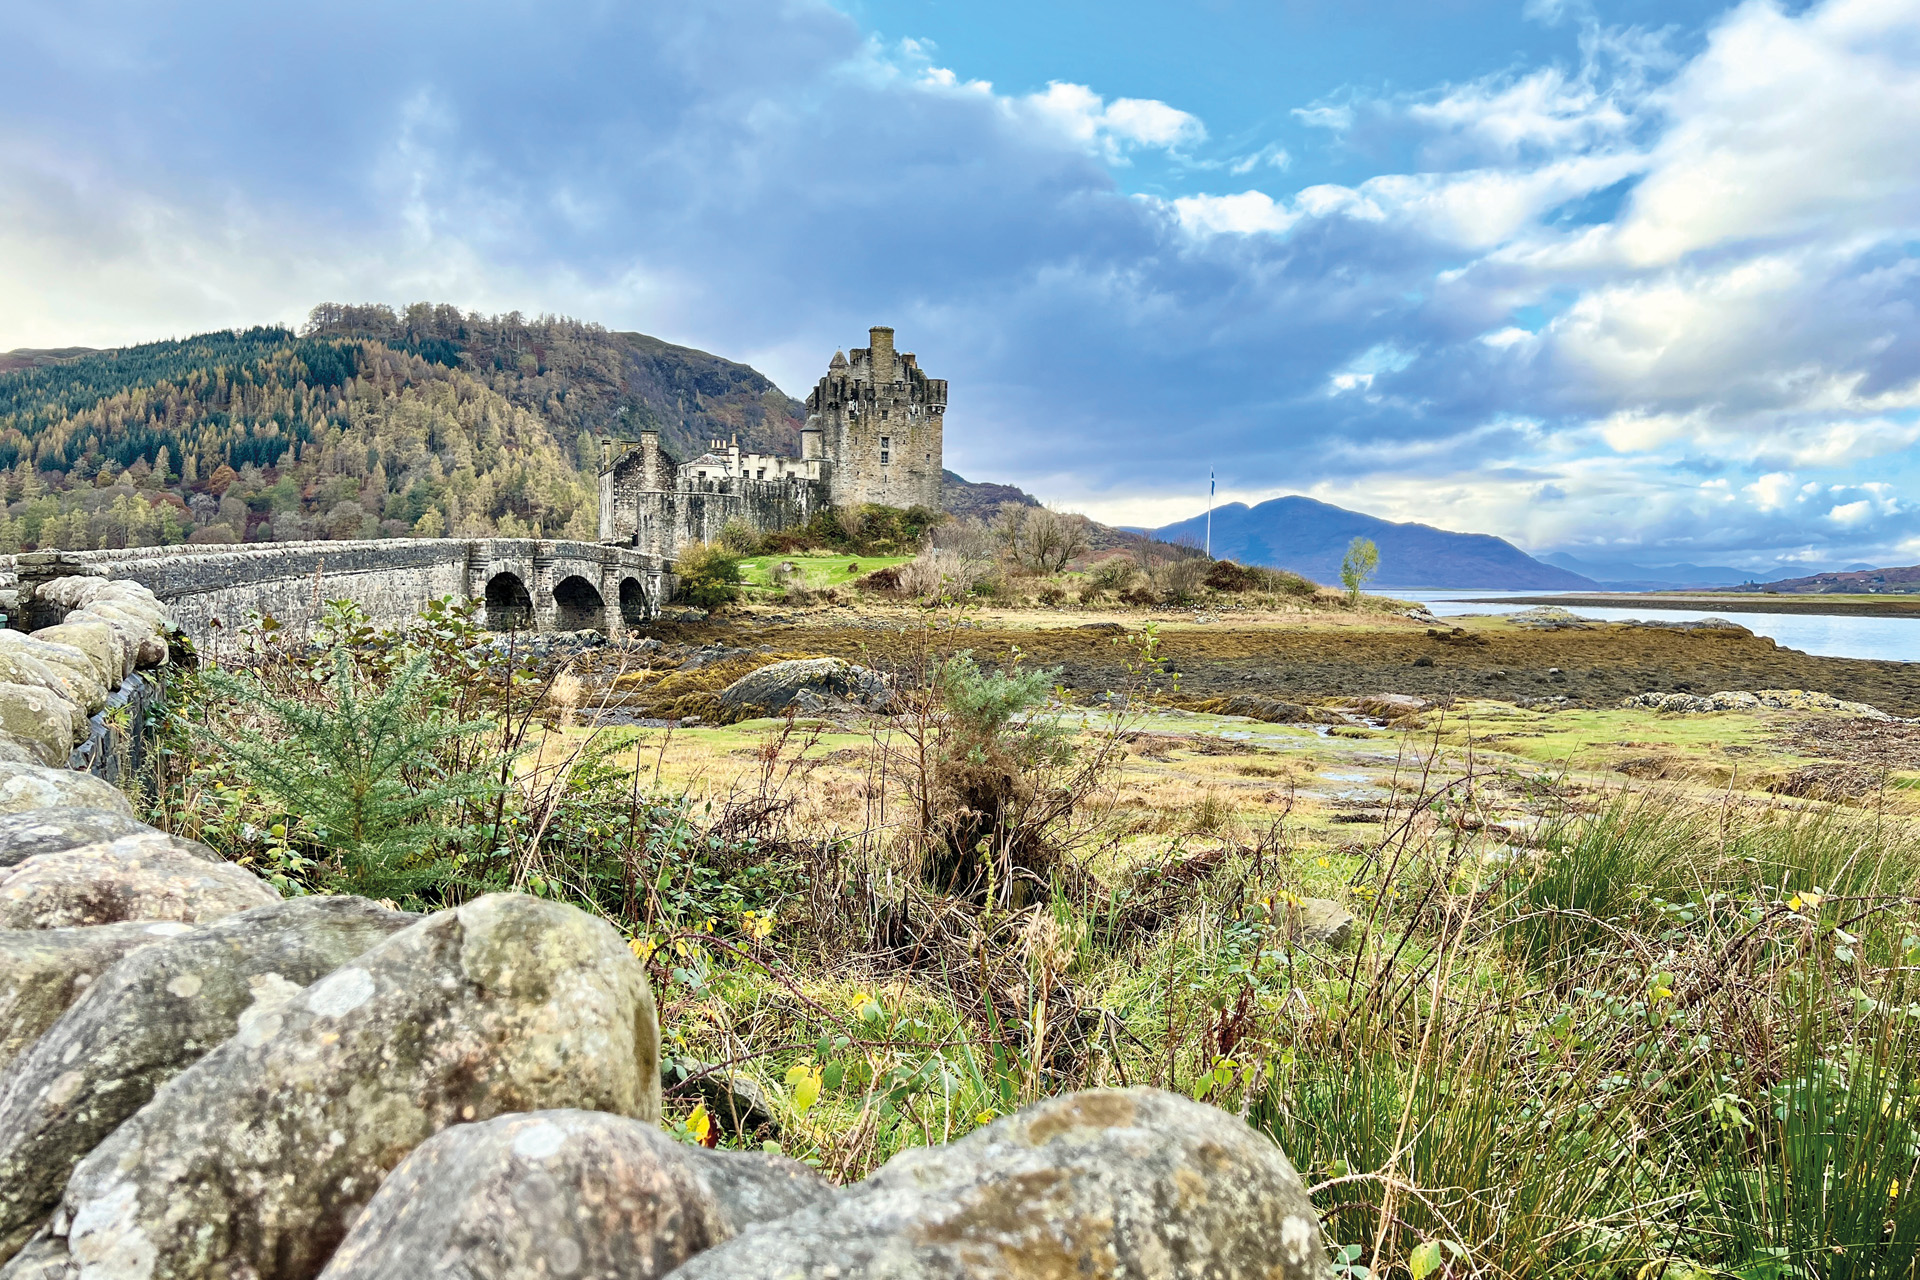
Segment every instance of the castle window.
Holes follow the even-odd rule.
[[[887,465],[890,461],[890,437],[883,435],[880,439],[880,462]]]

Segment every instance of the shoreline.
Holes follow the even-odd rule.
[[[1522,597],[1489,595],[1456,597],[1462,603],[1601,608],[1632,608],[1751,613],[1804,614],[1843,617],[1887,617],[1920,619],[1920,595],[1905,599],[1852,596],[1735,596],[1705,593],[1568,593],[1559,595]]]

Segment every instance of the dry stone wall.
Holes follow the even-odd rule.
[[[33,603],[65,610],[59,622],[0,644],[0,923],[0,1280],[335,1280],[421,1274],[481,1278],[778,1277],[782,1280],[949,1280],[1065,1275],[1097,1280],[1328,1280],[1321,1228],[1297,1173],[1274,1144],[1230,1114],[1155,1089],[1095,1090],[1042,1102],[945,1147],[906,1151],[866,1181],[838,1189],[784,1156],[683,1146],[661,1128],[660,1028],[644,965],[610,924],[563,903],[498,893],[422,917],[346,896],[287,899],[246,867],[138,823],[124,794],[100,777],[52,762],[79,744],[112,688],[165,666],[172,617],[147,585],[69,576],[40,584]]]

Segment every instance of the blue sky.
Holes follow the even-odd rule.
[[[1299,492],[1385,516],[1486,532],[1600,561],[1731,563],[1757,571],[1920,560],[1920,144],[1920,0],[1832,0],[1811,4],[1548,0],[1309,3],[1305,0],[705,0],[697,5],[343,2],[321,7],[0,2],[0,347],[117,343],[270,319],[296,321],[316,300],[432,300],[578,315],[747,359],[795,393],[876,322],[953,383],[949,464],[1116,522],[1159,523],[1193,514],[1213,468],[1229,500]]]

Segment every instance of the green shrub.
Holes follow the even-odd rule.
[[[446,881],[451,871],[447,851],[473,834],[456,816],[478,810],[498,791],[495,768],[461,767],[448,747],[457,740],[489,730],[488,722],[451,720],[434,707],[427,687],[432,654],[420,653],[381,686],[355,668],[352,648],[342,645],[332,649],[332,671],[323,696],[304,700],[274,694],[253,677],[211,670],[205,678],[216,692],[270,715],[280,732],[275,738],[245,728],[220,742],[244,781],[281,804],[333,887],[374,898],[414,898]]]
[[[740,565],[742,557],[717,544],[694,543],[683,548],[673,567],[678,579],[676,598],[700,608],[711,608],[738,600],[744,582]]]

